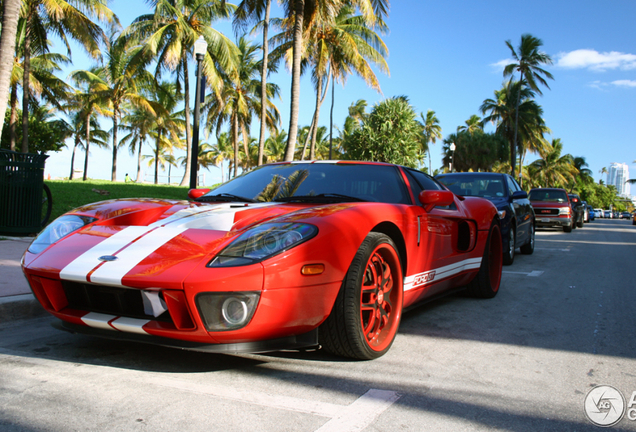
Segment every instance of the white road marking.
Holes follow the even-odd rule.
[[[394,403],[400,397],[396,392],[383,390],[371,389],[370,390],[342,411],[339,416],[330,420],[315,432],[348,432],[361,431],[371,424],[374,420]]]
[[[541,248],[535,247],[535,250],[549,250],[565,252],[570,252],[570,249],[566,248],[565,249],[553,248]]]
[[[535,271],[528,272],[524,272],[506,271],[502,271],[502,273],[509,274],[516,274],[523,275],[531,277],[536,277],[540,276],[545,272],[543,271],[533,270]]]

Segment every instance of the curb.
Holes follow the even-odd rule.
[[[9,321],[33,318],[48,315],[48,314],[36,299],[33,294],[24,294],[22,295],[18,295],[0,298],[0,323],[5,323]]]

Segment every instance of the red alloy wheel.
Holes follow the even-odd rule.
[[[401,316],[402,306],[402,295],[399,259],[394,249],[385,244],[380,244],[373,251],[366,265],[360,293],[360,314],[362,330],[368,347],[375,351],[382,351],[388,348],[392,343],[398,328]]]

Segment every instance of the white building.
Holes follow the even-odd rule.
[[[608,170],[607,179],[607,184],[615,186],[618,192],[618,195],[627,197],[627,196],[631,195],[630,190],[631,192],[630,184],[625,182],[630,179],[628,165],[623,163],[617,163],[613,162],[610,166]]]

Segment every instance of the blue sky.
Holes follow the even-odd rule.
[[[554,65],[545,67],[555,78],[536,100],[544,108],[544,120],[553,133],[547,139],[560,138],[564,145],[564,153],[585,157],[597,180],[601,178],[598,171],[614,162],[628,163],[631,177],[636,179],[636,140],[633,126],[636,115],[636,3],[632,0],[593,1],[589,0],[516,2],[504,1],[469,2],[450,0],[439,2],[393,0],[387,22],[391,32],[383,37],[389,49],[390,76],[378,73],[382,94],[370,89],[357,77],[351,76],[344,87],[336,87],[334,125],[342,126],[349,104],[364,98],[370,106],[388,97],[406,95],[417,112],[435,111],[442,127],[444,138],[474,114],[480,115],[479,106],[501,88],[503,81],[503,66],[512,58],[504,41],[509,40],[517,48],[522,34],[529,33],[543,40],[543,50],[553,57]],[[291,77],[282,67],[280,72],[269,79],[281,87],[281,100],[276,102],[281,112],[281,128],[288,129]],[[138,15],[149,12],[145,2],[114,0],[109,4],[125,26]],[[88,177],[110,179],[110,151],[91,151]],[[315,99],[309,76],[302,81],[300,125],[310,124]],[[48,158],[45,173],[54,177],[69,176],[70,152],[65,150]],[[124,151],[118,156],[118,179],[123,180],[125,173],[136,173],[136,161]],[[90,67],[90,63],[78,47],[73,52],[74,66],[67,70]],[[433,168],[441,166],[441,144],[439,140],[432,150]],[[221,181],[220,170],[205,171],[206,185]],[[329,126],[329,99],[322,106],[320,125]],[[220,22],[217,28],[231,36],[231,26]],[[258,135],[258,121],[254,121],[252,136]],[[78,151],[77,158],[83,160],[83,153]],[[529,154],[529,162],[537,157]],[[149,145],[144,154],[151,154]],[[150,175],[153,169],[143,168]],[[111,127],[108,119],[103,126]],[[271,14],[277,17],[278,8]]]

